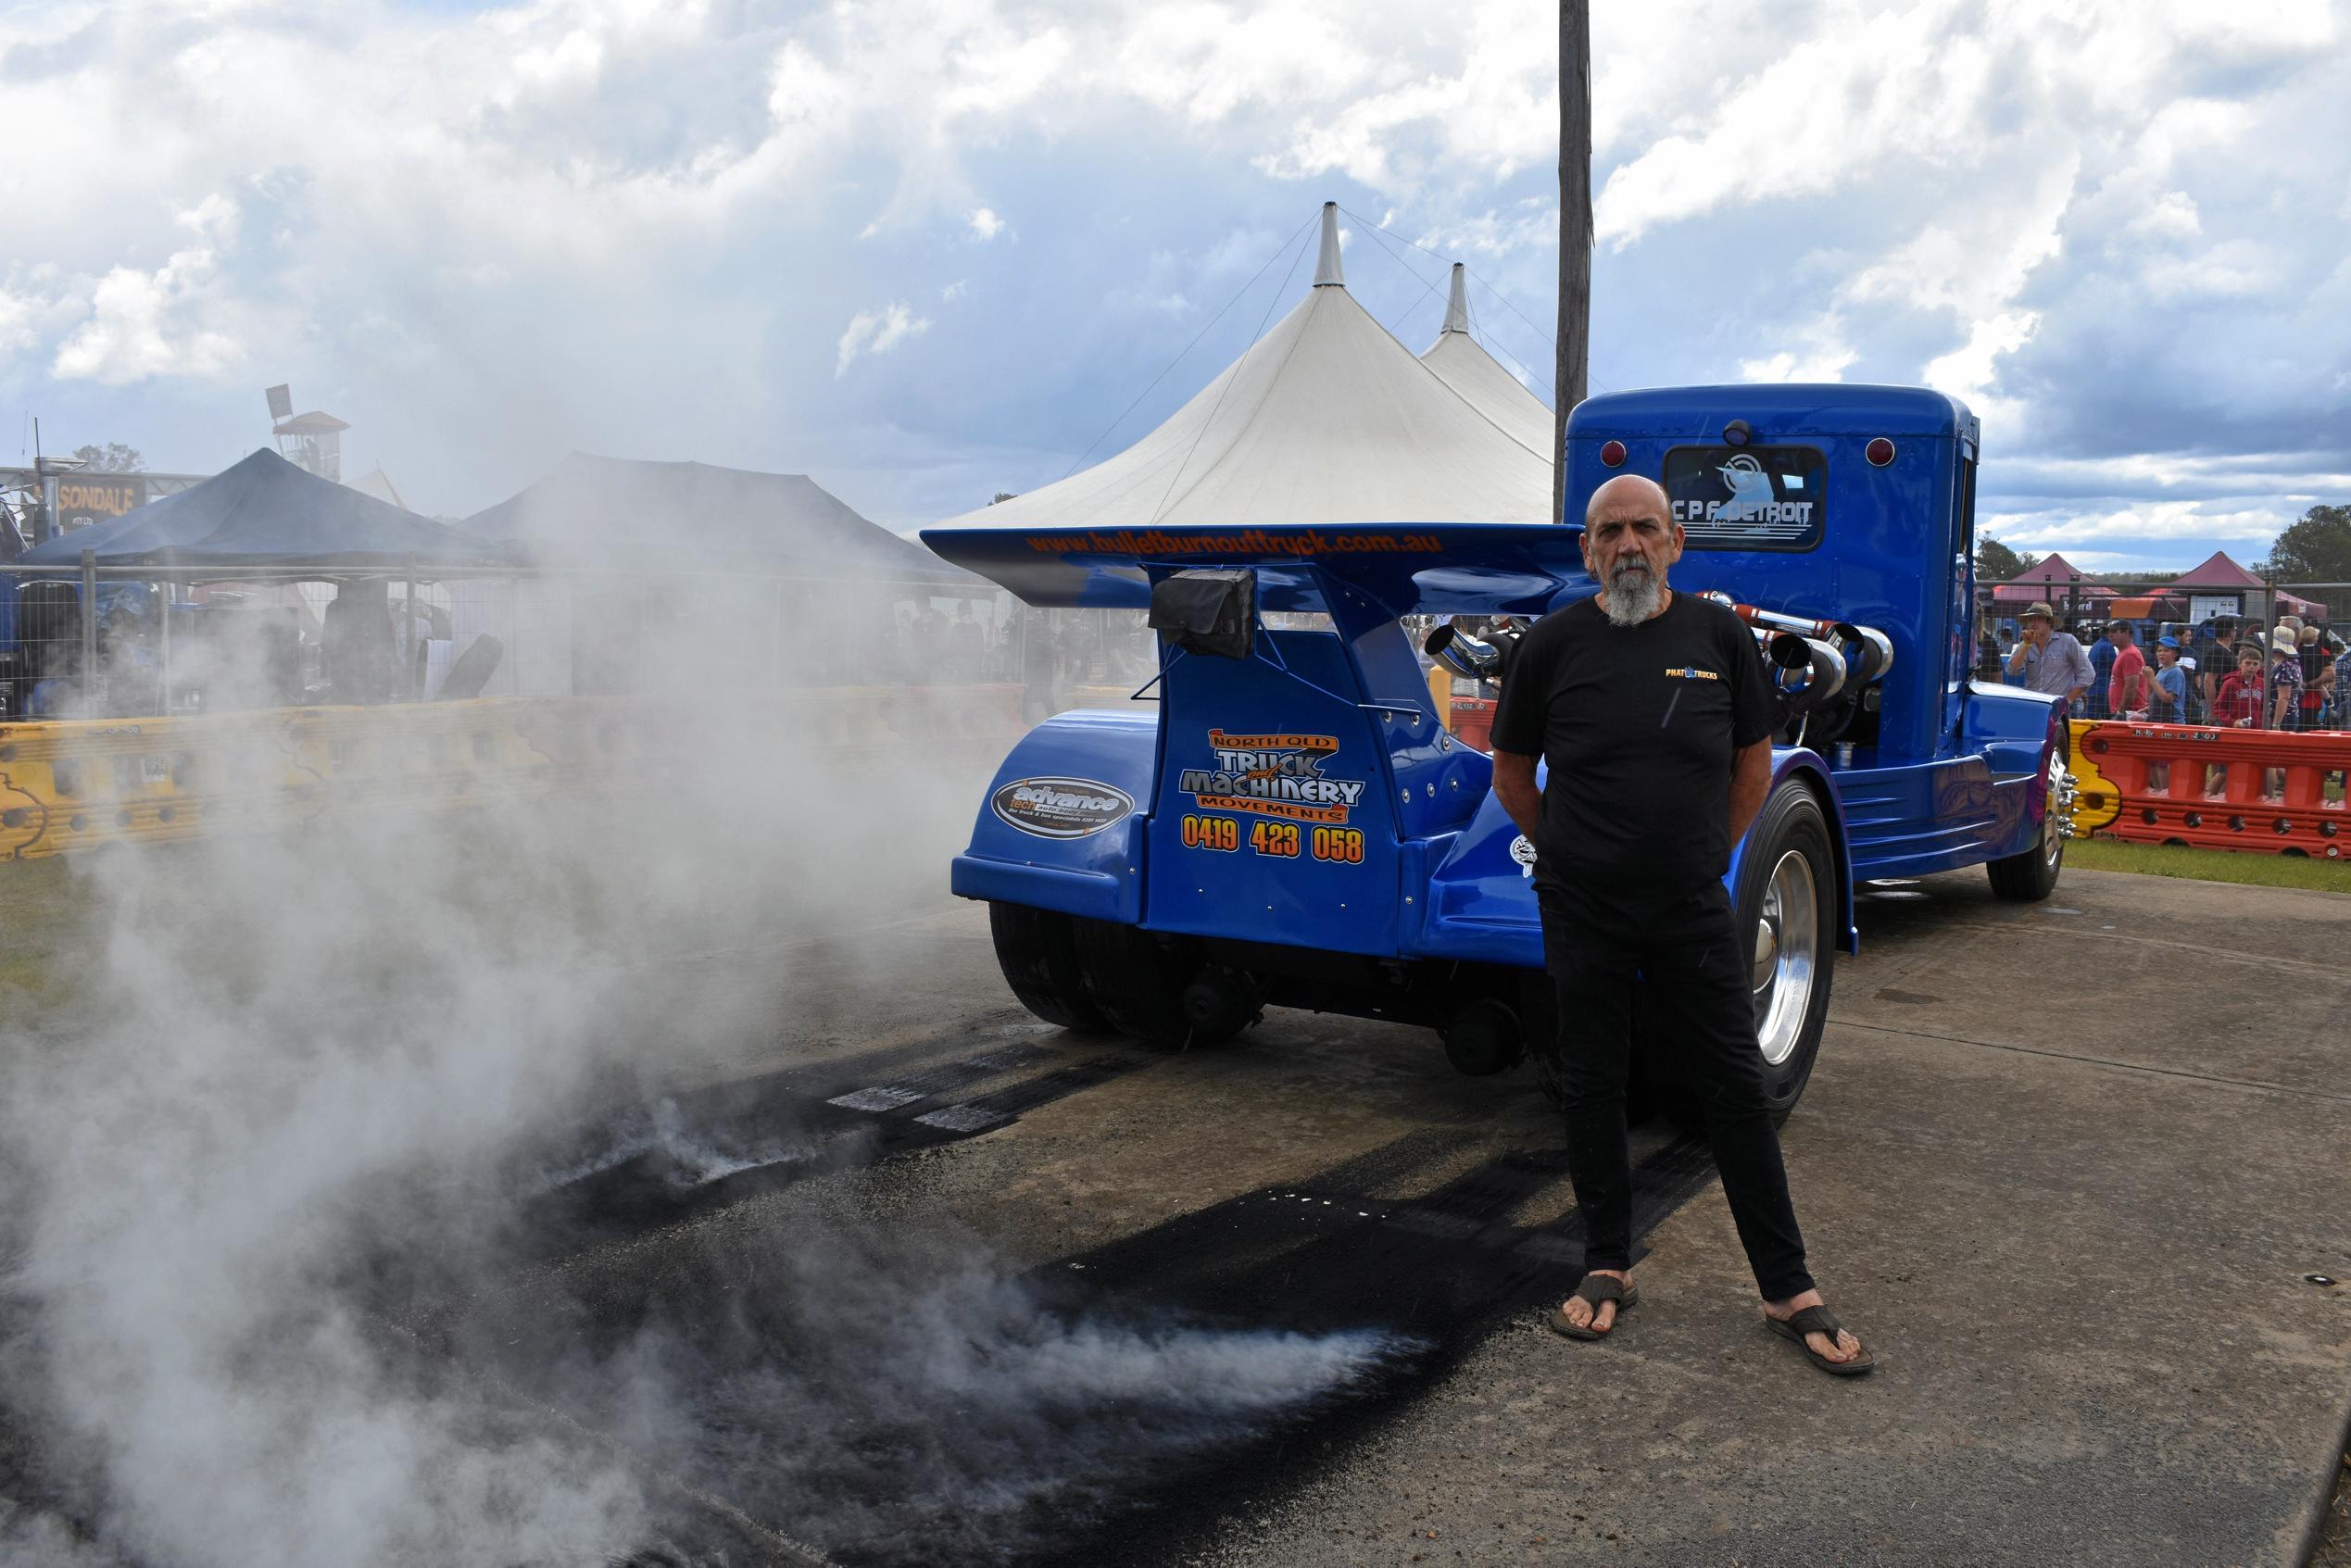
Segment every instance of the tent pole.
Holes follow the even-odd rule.
[[[413,701],[421,699],[421,687],[418,678],[416,665],[419,647],[416,633],[416,576],[414,563],[411,559],[405,585],[403,672],[400,686],[406,700]]]
[[[1554,385],[1554,433],[1550,456],[1554,470],[1550,521],[1564,522],[1565,488],[1565,435],[1570,412],[1586,395],[1589,356],[1590,300],[1593,229],[1590,192],[1591,139],[1589,0],[1563,0],[1560,7],[1559,99],[1561,115],[1559,279]]]
[[[95,550],[85,549],[81,552],[81,634],[82,655],[81,691],[86,716],[95,716],[99,672],[97,659],[97,626],[95,594],[97,579]]]

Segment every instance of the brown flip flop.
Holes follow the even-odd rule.
[[[1865,1347],[1849,1361],[1835,1361],[1814,1350],[1805,1341],[1806,1335],[1818,1332],[1834,1343],[1842,1326],[1824,1306],[1814,1306],[1800,1310],[1784,1322],[1766,1315],[1766,1323],[1775,1334],[1796,1344],[1816,1366],[1835,1376],[1855,1376],[1865,1374],[1874,1369],[1874,1355]]]
[[[1617,1311],[1609,1329],[1603,1331],[1575,1323],[1559,1309],[1553,1309],[1547,1323],[1553,1331],[1568,1337],[1584,1340],[1597,1340],[1611,1336],[1626,1313],[1638,1304],[1640,1298],[1638,1287],[1606,1274],[1588,1273],[1572,1294],[1591,1305],[1596,1317],[1599,1305],[1611,1301],[1617,1303]]]

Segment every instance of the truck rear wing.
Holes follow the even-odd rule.
[[[945,560],[992,580],[1031,606],[1147,608],[1152,581],[1176,571],[1211,567],[1255,569],[1258,604],[1268,610],[1335,612],[1333,595],[1358,596],[1386,619],[1418,612],[1539,615],[1595,591],[1579,554],[1580,525],[1455,523],[1381,524],[1269,527],[928,529],[919,537]]]

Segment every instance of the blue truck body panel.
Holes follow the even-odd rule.
[[[1140,926],[1148,930],[1375,958],[1540,968],[1540,933],[1528,869],[1512,854],[1517,833],[1490,795],[1490,760],[1444,732],[1398,617],[1414,612],[1545,614],[1595,590],[1581,566],[1579,527],[1430,523],[1309,528],[931,530],[923,538],[940,554],[1039,605],[1145,607],[1153,583],[1189,567],[1251,568],[1260,609],[1326,615],[1328,630],[1259,629],[1255,651],[1240,659],[1162,651],[1158,712],[1065,714],[1032,731],[1005,762],[953,879],[956,893]],[[1911,387],[1772,385],[1674,389],[1597,396],[1573,411],[1565,453],[1568,517],[1579,520],[1591,490],[1620,472],[1661,477],[1691,523],[1691,546],[1671,575],[1678,591],[1721,590],[1747,605],[1883,631],[1894,655],[1862,739],[1776,748],[1775,781],[1800,783],[1821,799],[1839,857],[1837,933],[1853,949],[1854,882],[1944,871],[2019,854],[2039,842],[2064,719],[2049,697],[1970,681],[1975,418],[1954,399]],[[1005,790],[1040,780],[1103,818],[1076,837],[995,809]],[[1729,501],[1697,501],[1710,472],[1720,475]],[[1771,488],[1760,484],[1745,452],[1771,459]]]

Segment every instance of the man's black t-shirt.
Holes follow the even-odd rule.
[[[1767,737],[1778,724],[1778,708],[1751,632],[1727,607],[1678,591],[1662,614],[1634,627],[1613,626],[1592,598],[1543,617],[1521,644],[1504,679],[1490,735],[1495,749],[1544,758],[1549,769],[1537,842],[1537,879],[1671,888],[1720,878],[1729,867],[1729,785],[1735,751]]]

